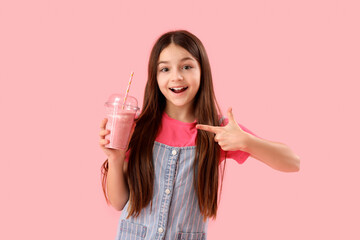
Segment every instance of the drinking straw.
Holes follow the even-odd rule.
[[[129,91],[132,80],[134,73],[135,72],[131,72],[130,78],[129,80],[127,89],[125,95],[122,107],[122,109],[124,109],[127,98]]]

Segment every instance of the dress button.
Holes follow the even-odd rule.
[[[173,150],[172,151],[172,155],[176,155],[177,151],[175,149]]]
[[[166,194],[170,194],[171,190],[170,192],[170,189],[166,189],[165,192]]]
[[[158,232],[161,233],[165,230],[161,227],[159,229],[158,227]]]

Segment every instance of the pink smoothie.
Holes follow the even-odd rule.
[[[111,132],[106,137],[106,139],[110,140],[109,144],[105,145],[107,148],[120,149],[126,149],[129,138],[129,137],[134,120],[135,116],[135,112],[134,111],[124,110],[119,109],[116,115],[113,114],[113,112],[109,112],[106,117],[108,118],[108,123],[107,121],[106,129],[110,130]]]

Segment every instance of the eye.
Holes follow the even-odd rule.
[[[184,69],[191,69],[192,67],[188,65],[184,66]]]
[[[161,68],[160,71],[161,72],[167,72],[168,70],[168,68],[164,67],[165,68]]]

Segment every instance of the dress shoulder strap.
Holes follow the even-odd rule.
[[[222,116],[219,120],[219,124],[221,125],[225,119],[225,116]]]

